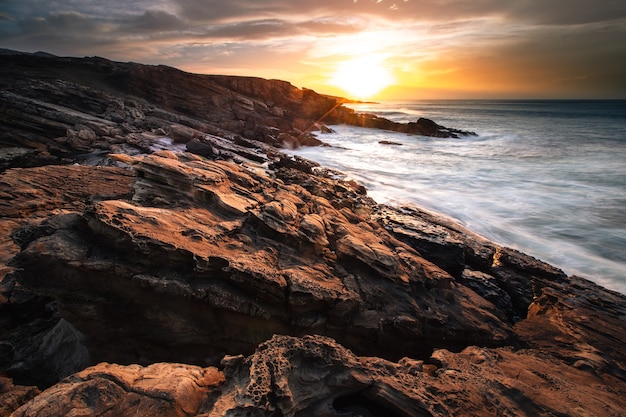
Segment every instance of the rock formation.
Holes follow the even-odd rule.
[[[620,416],[626,409],[626,297],[476,235],[453,222],[414,207],[397,208],[377,205],[360,185],[311,162],[285,156],[274,146],[302,139],[310,126],[337,104],[335,100],[279,81],[187,74],[171,68],[114,63],[100,58],[77,59],[0,54],[1,71],[3,171],[0,175],[0,259],[0,415],[290,416],[583,415]],[[44,77],[40,60],[49,60]]]
[[[339,107],[324,118],[325,122],[331,124],[347,124],[362,127],[380,129],[393,131],[410,134],[443,138],[459,138],[462,136],[476,136],[476,132],[467,131],[451,128],[444,127],[429,119],[420,117],[416,122],[404,123],[394,122],[385,118],[377,116],[373,114],[356,112],[352,109],[345,107]]]
[[[322,123],[353,124],[434,136],[453,137],[462,132],[440,126],[433,122],[426,129],[423,122],[401,124],[371,115],[357,113],[340,105],[341,99],[318,94],[311,90],[299,89],[284,81],[245,77],[214,76],[191,74],[169,67],[114,62],[101,58],[59,58],[43,54],[8,53],[0,54],[0,122],[4,128],[0,132],[0,169],[72,162],[98,162],[108,152],[138,153],[176,143],[200,147],[214,147],[228,159],[240,154],[249,159],[262,161],[268,144],[274,147],[292,147],[322,144],[309,132],[320,129]]]

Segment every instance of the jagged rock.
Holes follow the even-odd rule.
[[[101,364],[85,370],[62,381],[16,411],[13,415],[23,417],[79,414],[86,417],[101,415],[172,416],[300,416],[321,415],[335,417],[348,415],[423,416],[442,416],[474,415],[489,416],[516,415],[585,415],[621,416],[625,402],[621,390],[609,387],[599,391],[592,385],[580,384],[588,379],[589,373],[558,360],[504,348],[493,349],[470,346],[457,354],[441,348],[425,360],[403,358],[397,362],[390,362],[380,358],[360,357],[331,339],[312,335],[299,338],[277,335],[260,345],[250,357],[228,356],[222,360],[223,373],[216,369],[174,364],[156,364],[148,367]],[[610,382],[618,381],[608,376]]]
[[[613,375],[621,380],[626,382],[626,351],[619,346],[618,340],[623,340],[624,322],[626,315],[626,297],[622,294],[607,290],[583,278],[572,276],[567,281],[554,283],[541,289],[528,309],[528,317],[515,325],[516,331],[530,347],[550,354],[577,368],[589,371],[598,376],[605,374]]]
[[[276,336],[261,345],[253,355],[245,359],[226,361],[224,371],[226,379],[218,400],[200,415],[210,417],[226,415],[239,416],[253,415],[258,416],[281,415],[285,416],[314,415],[336,416],[345,415],[428,416],[482,415],[487,416],[518,415],[552,415],[576,413],[582,411],[576,403],[581,404],[587,412],[618,416],[624,404],[619,390],[607,390],[597,396],[593,387],[582,387],[571,383],[585,377],[583,373],[562,362],[542,359],[523,351],[469,347],[458,353],[442,350],[435,351],[427,361],[404,358],[395,364],[379,358],[358,357],[333,340],[317,336],[306,336],[300,339],[282,336]],[[549,376],[544,372],[547,364],[555,372]],[[553,393],[547,396],[540,393],[547,388]]]
[[[65,379],[13,413],[13,417],[76,415],[85,416],[118,415],[178,417],[196,415],[213,390],[223,381],[223,375],[216,368],[200,368],[192,365],[159,363],[144,367],[136,365],[122,366],[114,364],[103,363],[82,371]]]
[[[512,321],[518,321],[526,317],[528,307],[533,301],[536,294],[545,286],[567,282],[567,277],[563,271],[513,249],[498,246],[482,237],[475,234],[458,224],[415,207],[405,207],[401,208],[381,207],[375,211],[374,215],[382,225],[396,237],[412,247],[425,257],[455,277],[465,281],[468,286],[485,298],[496,304],[499,310],[509,317]],[[482,272],[482,279],[477,279],[473,271]],[[485,280],[488,275],[491,279]]]
[[[324,119],[324,122],[330,124],[346,124],[363,127],[381,129],[411,134],[444,138],[458,138],[461,136],[477,136],[474,132],[444,127],[429,119],[419,118],[416,122],[404,123],[395,122],[369,113],[359,113],[351,109],[341,106],[328,113]]]
[[[495,314],[505,320],[514,321],[521,319],[515,313],[510,295],[502,288],[494,277],[484,272],[474,271],[470,269],[465,269],[462,274],[462,280],[463,284],[469,287],[483,298],[491,302],[502,314]]]
[[[405,126],[338,107],[339,99],[296,88],[285,82],[248,77],[198,76],[170,68],[117,63],[99,58],[58,58],[40,54],[0,54],[0,232],[0,373],[0,415],[8,415],[39,392],[32,384],[43,388],[78,370],[23,406],[15,415],[286,415],[387,415],[394,416],[467,415],[622,415],[626,406],[625,297],[562,271],[517,251],[494,244],[451,221],[414,207],[393,208],[376,205],[362,186],[312,162],[284,156],[271,145],[281,145],[279,138],[306,138],[322,123],[340,122],[424,134],[463,134],[426,120]],[[80,371],[103,360],[133,366],[102,364]],[[221,363],[223,374],[210,366]]]
[[[234,77],[191,74],[169,67],[114,62],[101,58],[60,58],[52,56],[28,54],[0,54],[0,121],[5,128],[0,133],[0,169],[73,162],[81,155],[126,146],[126,153],[149,152],[152,144],[146,132],[161,136],[164,132],[176,142],[185,143],[211,135],[226,137],[243,137],[254,142],[254,147],[264,154],[267,149],[265,143],[281,147],[318,146],[323,143],[309,132],[315,130],[330,131],[319,127],[321,122],[373,127],[434,136],[451,137],[468,133],[442,127],[431,121],[403,124],[366,114],[358,114],[340,105],[341,99],[318,94],[311,90],[297,88],[287,82],[249,77]],[[226,140],[211,145],[259,162],[250,151],[240,153],[241,148],[230,146]]]
[[[226,162],[202,160],[185,155],[155,153],[135,160],[136,180],[133,201],[107,200],[93,203],[78,222],[56,221],[60,228],[37,230],[19,255],[20,281],[37,292],[57,299],[64,316],[85,336],[85,342],[94,360],[143,363],[184,357],[192,363],[204,364],[207,357],[228,353],[250,353],[257,344],[277,333],[301,334],[309,331],[334,337],[359,353],[393,358],[406,355],[424,355],[436,346],[501,345],[511,340],[511,328],[486,311],[487,303],[462,286],[454,285],[452,277],[363,217],[348,217],[333,205],[342,205],[313,195],[300,186],[283,184],[267,176]],[[335,190],[337,181],[319,178]],[[175,353],[166,347],[176,346]]]

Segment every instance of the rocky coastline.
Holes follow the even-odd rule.
[[[626,410],[626,297],[512,249],[495,244],[450,221],[416,207],[392,207],[375,204],[362,186],[308,160],[285,156],[280,148],[322,144],[327,126],[340,123],[451,138],[470,134],[423,119],[404,125],[342,107],[342,101],[274,79],[189,74],[169,67],[114,62],[101,58],[69,58],[4,51],[0,55],[0,334],[0,416],[461,416],[622,416]]]

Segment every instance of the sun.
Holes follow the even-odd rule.
[[[369,55],[342,62],[338,65],[335,72],[329,81],[330,84],[339,88],[350,94],[353,98],[362,99],[369,98],[395,82],[393,75],[384,65],[384,61],[385,57],[377,55]]]

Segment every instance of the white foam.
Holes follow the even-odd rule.
[[[294,153],[345,173],[363,184],[372,198],[381,203],[412,203],[454,218],[470,229],[501,244],[513,247],[561,268],[568,273],[587,277],[609,288],[626,293],[626,257],[619,259],[619,252],[626,253],[626,119],[622,126],[596,126],[593,140],[585,136],[584,121],[553,127],[558,119],[537,119],[535,114],[510,116],[506,112],[497,119],[483,115],[474,117],[475,122],[483,128],[479,136],[456,139],[429,138],[379,130],[334,125],[335,134],[320,135],[321,140],[336,147],[300,148]],[[600,128],[612,129],[622,135],[623,141],[597,133]],[[394,146],[380,144],[381,139],[398,143]],[[465,115],[461,123],[473,119]],[[387,105],[385,112],[394,110]],[[515,102],[506,111],[515,108]],[[369,105],[369,112],[376,107]]]
[[[186,144],[182,143],[175,142],[172,138],[168,137],[159,137],[150,145],[149,149],[153,152],[161,150],[170,150],[174,152],[186,152]]]

